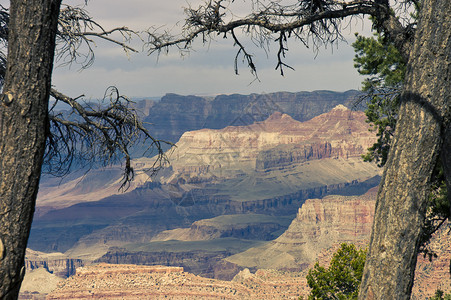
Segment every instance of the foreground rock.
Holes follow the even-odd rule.
[[[290,274],[272,271],[260,271],[255,274],[243,272],[233,281],[223,281],[205,278],[184,272],[182,268],[173,267],[153,266],[118,265],[99,264],[94,266],[85,267],[78,270],[76,275],[66,280],[54,291],[46,299],[201,299],[297,299],[302,292],[302,281],[306,281],[302,277]]]
[[[223,238],[214,240],[198,241],[156,241],[148,243],[137,243],[124,245],[124,247],[110,248],[107,253],[94,262],[101,262],[117,264],[160,265],[182,267],[188,272],[204,277],[230,280],[239,271],[243,269],[242,267],[237,267],[233,265],[224,267],[222,263],[223,259],[230,256],[244,251],[252,247],[257,247],[265,242],[256,240],[247,240],[231,238]]]

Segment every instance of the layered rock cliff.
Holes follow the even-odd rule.
[[[205,128],[218,129],[233,125],[248,125],[258,121],[263,121],[276,111],[286,113],[299,121],[305,121],[330,110],[338,104],[351,104],[359,94],[357,91],[348,91],[343,93],[327,91],[293,93],[283,92],[263,94],[240,95],[236,94],[228,95],[221,95],[214,97],[184,96],[173,94],[167,94],[159,101],[154,103],[145,120],[149,124],[148,129],[157,138],[173,142],[177,142],[184,132]]]
[[[256,214],[240,214],[236,215],[224,215],[209,219],[205,219],[194,222],[189,228],[180,228],[164,231],[152,238],[152,241],[166,241],[171,240],[190,241],[211,240],[230,237],[249,240],[273,240],[280,232],[280,230],[285,230],[288,226],[291,220],[289,217],[277,216],[272,216]]]
[[[76,269],[76,268],[84,266],[85,262],[83,260],[79,259],[70,258],[62,253],[46,253],[35,251],[31,249],[27,249],[25,260],[25,266],[28,271],[40,268],[45,270],[59,277],[66,278],[74,274]]]
[[[135,171],[135,180],[125,194],[117,190],[122,177],[118,166],[105,172],[97,171],[55,187],[42,190],[38,200],[38,206],[46,206],[34,220],[29,244],[35,250],[67,252],[71,256],[95,259],[106,253],[109,247],[150,240],[161,231],[191,226],[193,222],[226,214],[261,214],[273,216],[292,216],[306,199],[324,196],[330,194],[358,194],[377,184],[381,170],[373,164],[363,162],[359,156],[376,140],[374,134],[368,131],[363,112],[351,111],[341,104],[330,111],[305,122],[299,122],[284,113],[276,112],[265,120],[244,126],[230,126],[219,130],[205,129],[184,133],[173,152],[168,153],[170,163],[152,179],[146,172],[154,163],[154,159],[142,158],[133,160],[132,165]],[[218,235],[230,234],[229,236],[245,235],[242,228],[237,227]],[[253,226],[252,233],[259,226],[270,226],[263,224]]]
[[[183,184],[182,190],[186,191],[195,188],[203,189],[206,182],[221,183],[217,189],[227,188],[227,184],[221,181],[233,179],[243,182],[243,176],[267,184],[268,178],[278,178],[279,174],[266,174],[274,168],[282,169],[283,176],[292,177],[291,182],[305,183],[304,188],[315,188],[335,184],[365,180],[378,174],[378,170],[374,165],[363,163],[359,156],[375,142],[375,135],[368,131],[368,125],[365,121],[366,117],[362,112],[352,111],[340,104],[329,112],[302,123],[285,114],[276,111],[266,120],[246,126],[231,126],[218,130],[205,129],[185,132],[174,150],[167,153],[170,164],[166,169],[160,172],[157,178],[151,178],[146,171],[152,168],[154,160],[143,158],[133,160],[132,165],[135,171],[135,179],[128,188],[129,192],[144,186],[150,181],[158,181],[162,184]],[[65,207],[81,202],[96,201],[112,195],[121,194],[118,188],[122,179],[121,167],[115,167],[103,170],[95,170],[60,185],[43,185],[38,196],[37,206],[43,215],[51,209]],[[345,172],[341,178],[336,176],[339,172],[329,177],[321,164],[330,165],[330,169],[340,169]],[[287,189],[287,194],[295,192],[300,189]],[[300,175],[306,171],[312,174],[308,177]],[[334,160],[329,163],[322,163],[325,159]],[[173,189],[168,187],[165,192]]]
[[[246,126],[229,126],[223,129],[217,130],[206,129],[184,133],[180,139],[174,152],[170,157],[171,161],[171,166],[175,174],[181,174],[193,176],[221,178],[228,175],[233,176],[248,173],[253,170],[265,171],[267,168],[277,166],[283,167],[308,161],[328,158],[343,159],[358,157],[375,142],[375,135],[368,131],[369,127],[365,121],[366,117],[363,112],[349,110],[344,105],[338,105],[329,112],[304,122],[298,122],[288,115],[279,112],[275,112],[265,120]]]
[[[321,199],[308,199],[299,210],[297,215],[287,230],[278,238],[259,247],[250,249],[242,253],[226,258],[226,261],[245,267],[287,269],[295,271],[304,269],[312,263],[323,249],[329,248],[334,244],[343,242],[362,243],[369,239],[373,219],[376,194],[376,187],[361,196],[327,196]]]
[[[375,188],[361,196],[328,196],[322,199],[310,199],[305,202],[287,230],[278,238],[224,259],[221,263],[213,263],[219,256],[211,259],[204,273],[199,270],[192,270],[199,274],[230,279],[235,278],[230,282],[206,279],[174,269],[161,267],[153,267],[143,272],[141,266],[113,266],[102,265],[89,268],[66,281],[52,294],[50,299],[64,299],[70,295],[85,299],[89,295],[93,297],[114,298],[120,295],[124,300],[146,294],[158,297],[163,294],[170,299],[177,299],[181,297],[218,297],[223,298],[294,299],[300,296],[307,296],[309,291],[305,278],[307,271],[318,260],[322,266],[327,266],[333,254],[342,242],[352,242],[364,248],[370,235],[377,189]],[[449,270],[449,262],[451,258],[451,234],[446,224],[432,236],[431,249],[439,256],[431,261],[419,254],[415,277],[412,299],[425,299],[433,295],[437,287],[449,293],[451,281]],[[128,256],[129,261],[139,258],[157,263],[180,264],[182,257],[177,258],[177,253],[161,252],[159,257],[156,252],[142,252],[138,255],[127,253],[119,248],[116,256],[112,253],[108,256],[110,260]],[[192,232],[188,236],[197,233],[202,226],[218,228],[219,220],[214,227],[210,219],[189,228]],[[139,286],[135,286],[131,289],[123,288],[119,295],[117,285],[126,280],[132,283],[141,282]],[[185,261],[205,260],[198,249],[185,257]],[[173,244],[168,243],[167,248],[173,248]],[[242,269],[249,266],[253,273],[246,269]],[[197,290],[202,285],[202,294]],[[174,275],[168,280],[168,273]],[[224,244],[231,245],[230,239]],[[278,269],[278,271],[258,269]],[[189,283],[183,280],[189,277]],[[163,283],[170,281],[173,285]],[[183,257],[186,253],[179,252]],[[214,244],[212,239],[210,246]]]

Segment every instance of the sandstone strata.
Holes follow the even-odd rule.
[[[351,111],[340,104],[329,112],[302,123],[295,120],[288,115],[277,112],[273,113],[268,119],[246,126],[231,126],[218,130],[205,129],[196,131],[186,132],[181,137],[171,158],[171,165],[175,174],[187,174],[200,177],[213,177],[218,178],[248,173],[253,170],[263,171],[274,166],[282,167],[307,161],[327,158],[342,159],[347,159],[351,157],[359,157],[370,146],[375,142],[375,135],[368,131],[368,125],[365,121],[366,117],[363,112]],[[170,181],[172,177],[165,180]]]
[[[308,200],[300,210],[296,218],[285,233],[273,242],[267,242],[265,246],[259,246],[224,260],[222,265],[216,265],[230,271],[227,278],[232,279],[231,274],[237,274],[231,282],[203,278],[174,268],[112,265],[89,266],[67,280],[51,295],[50,299],[85,299],[89,297],[111,299],[137,299],[149,294],[152,298],[187,299],[197,298],[244,299],[295,299],[299,296],[307,296],[309,291],[305,278],[307,271],[317,261],[324,266],[328,265],[333,254],[338,249],[340,242],[352,242],[362,247],[366,245],[370,232],[374,209],[376,188],[361,197],[331,197]],[[420,255],[416,271],[412,299],[424,299],[433,295],[436,289],[440,288],[445,291],[450,291],[449,262],[451,258],[451,236],[447,226],[440,229],[432,238],[431,247],[439,256],[431,262]],[[278,268],[279,271],[265,269],[255,270],[259,268]],[[252,272],[242,266],[250,265]],[[236,265],[241,264],[241,268]]]
[[[434,234],[430,244],[430,249],[438,255],[431,260],[426,256],[419,254],[415,274],[415,282],[413,288],[413,300],[424,299],[433,295],[438,288],[445,292],[451,293],[451,229],[448,221]]]
[[[25,260],[25,265],[26,269],[30,271],[39,268],[44,269],[53,274],[57,276],[65,278],[75,273],[76,268],[83,266],[84,264],[83,260],[79,259],[70,258],[62,253],[46,253],[35,251],[31,249],[27,249]]]
[[[274,216],[293,216],[306,199],[320,197],[330,194],[357,194],[377,184],[381,170],[373,164],[363,162],[359,156],[376,140],[374,134],[370,132],[363,113],[350,110],[340,104],[330,112],[301,123],[283,113],[275,112],[266,120],[243,126],[231,126],[218,130],[206,129],[188,132],[183,135],[172,154],[168,153],[170,162],[156,177],[150,178],[146,172],[155,162],[151,159],[145,158],[135,159],[132,164],[135,171],[135,181],[124,194],[119,194],[118,188],[121,177],[118,168],[104,173],[96,172],[49,189],[37,201],[47,207],[34,220],[29,242],[31,248],[42,251],[68,252],[72,257],[78,255],[89,256],[90,252],[98,258],[112,246],[121,246],[126,243],[148,241],[161,231],[191,226],[193,222],[226,214],[262,214]],[[231,235],[236,236],[240,229]],[[67,203],[74,204],[66,208]]]
[[[359,93],[355,91],[349,91],[342,93],[327,91],[317,91],[313,92],[302,92],[296,93],[282,92],[263,94],[240,95],[236,94],[211,97],[189,96],[183,96],[169,93],[153,105],[145,120],[148,124],[149,131],[157,138],[175,143],[185,131],[190,131],[204,128],[219,129],[231,125],[248,125],[258,121],[263,121],[273,113],[277,111],[289,114],[295,119],[302,122],[328,111],[339,104],[350,104],[355,100]]]
[[[290,173],[289,168],[298,167],[307,161],[315,164],[317,160],[332,159],[340,161],[355,158],[351,166],[343,166],[343,170],[353,168],[364,173],[349,180],[366,179],[378,173],[374,167],[359,161],[362,153],[375,142],[376,136],[369,131],[364,113],[350,110],[340,104],[331,111],[304,122],[297,121],[288,115],[275,111],[268,119],[244,126],[231,126],[218,130],[206,129],[185,132],[180,139],[175,150],[168,152],[170,164],[167,170],[160,172],[159,181],[164,184],[182,184],[185,191],[204,183],[236,178],[242,176],[263,176],[254,173],[269,171],[276,167]],[[96,201],[109,196],[119,194],[118,188],[122,179],[121,167],[115,167],[107,170],[96,170],[57,186],[44,184],[38,196],[37,207],[46,207],[43,213],[49,209],[65,207],[80,202]],[[144,186],[152,180],[145,172],[153,166],[154,159],[139,158],[133,161],[132,165],[135,171],[135,178],[128,191]],[[293,173],[303,172],[297,169]],[[337,164],[334,168],[341,168]],[[315,177],[322,178],[322,174]]]
[[[288,269],[294,271],[298,271],[304,269],[317,259],[318,254],[324,249],[330,248],[333,244],[344,242],[361,243],[369,239],[373,219],[376,194],[376,188],[373,188],[363,196],[327,196],[321,199],[308,199],[299,210],[297,215],[287,230],[275,240],[256,248],[252,248],[242,253],[226,258],[227,261],[244,267]]]

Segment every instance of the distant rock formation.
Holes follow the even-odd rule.
[[[109,169],[105,172],[98,170],[58,186],[47,186],[41,190],[37,203],[38,207],[45,206],[34,219],[29,245],[35,250],[67,252],[72,257],[88,257],[93,260],[106,253],[109,247],[150,240],[162,231],[191,226],[193,222],[228,214],[262,214],[272,216],[293,216],[306,199],[321,197],[330,194],[356,195],[364,192],[378,183],[381,170],[373,164],[363,162],[360,156],[376,139],[374,133],[369,132],[364,113],[350,110],[341,104],[330,111],[305,122],[300,122],[281,112],[274,112],[267,119],[243,126],[231,126],[221,129],[207,129],[185,132],[177,144],[176,149],[168,153],[170,163],[154,177],[150,178],[146,171],[154,164],[154,159],[142,158],[132,160],[136,178],[125,194],[118,191],[121,176],[119,167]],[[218,234],[232,236],[247,235],[238,227]],[[258,225],[245,227],[255,236]],[[268,228],[273,225],[259,224]],[[271,237],[260,235],[265,240]]]
[[[109,299],[116,297],[131,299],[147,294],[155,298],[164,296],[170,299],[206,297],[204,298],[243,299],[296,299],[300,296],[307,296],[309,291],[305,277],[309,268],[318,260],[322,266],[327,266],[333,254],[342,242],[352,242],[364,248],[370,235],[377,189],[375,188],[361,196],[328,196],[322,199],[311,199],[306,201],[289,227],[279,238],[225,259],[220,263],[209,265],[210,271],[216,277],[226,278],[233,281],[223,281],[204,278],[182,271],[185,269],[157,266],[113,265],[101,264],[78,269],[76,275],[63,282],[60,287],[50,294],[48,299],[85,299],[89,297]],[[451,257],[451,235],[446,224],[432,236],[431,247],[439,256],[431,261],[419,255],[412,296],[413,300],[422,299],[432,296],[437,288],[449,292],[451,281],[449,270],[449,264]],[[158,258],[154,252],[153,262],[160,263],[170,260],[179,264],[184,259],[193,261],[206,258],[198,257],[176,257],[177,253],[163,252]],[[122,250],[118,249],[117,255],[128,255]],[[140,258],[136,255],[130,255],[129,259]],[[110,258],[119,258],[110,254]],[[203,225],[211,223],[206,220]],[[232,245],[229,240],[226,245]],[[186,254],[178,252],[182,256]]]
[[[44,269],[53,274],[59,277],[66,278],[74,274],[76,269],[76,268],[84,266],[85,262],[83,260],[70,258],[62,253],[46,253],[35,251],[31,249],[27,249],[25,260],[25,266],[27,270]]]
[[[282,229],[286,229],[289,222],[288,218],[279,216],[273,216],[254,214],[241,214],[237,215],[226,215],[220,216],[210,219],[205,219],[194,222],[189,228],[180,228],[164,231],[152,238],[152,241],[162,241],[173,240],[188,241],[211,240],[230,237],[241,239],[254,240],[271,240],[275,238],[277,233]]]
[[[218,129],[228,126],[247,125],[267,119],[271,114],[277,111],[288,114],[296,120],[303,122],[328,111],[340,104],[352,105],[360,93],[354,89],[343,93],[328,91],[300,92],[296,93],[282,92],[263,94],[239,95],[240,94],[222,95],[214,97],[184,96],[173,94],[167,94],[160,101],[153,103],[145,119],[149,123],[148,130],[157,138],[176,143],[184,132],[205,128]]]

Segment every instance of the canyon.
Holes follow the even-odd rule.
[[[319,91],[310,93],[276,93],[264,95],[236,95],[209,97],[183,96],[168,94],[159,102],[143,102],[136,104],[144,109],[143,115],[156,137],[178,142],[166,152],[168,161],[156,175],[149,174],[156,159],[149,157],[134,157],[132,161],[135,177],[125,191],[118,190],[122,177],[121,166],[76,172],[63,179],[44,179],[40,188],[35,216],[30,237],[26,265],[30,273],[43,269],[65,279],[89,275],[75,270],[82,268],[94,268],[92,272],[101,276],[104,267],[116,274],[120,273],[104,263],[122,265],[127,264],[175,266],[184,268],[170,275],[193,276],[193,281],[224,280],[247,278],[253,282],[247,289],[277,290],[282,283],[279,274],[294,277],[292,296],[299,295],[299,280],[304,280],[306,270],[323,252],[344,240],[362,244],[368,237],[372,216],[374,190],[362,195],[379,183],[381,170],[373,164],[363,162],[361,156],[376,140],[375,132],[370,132],[364,113],[346,108],[359,94],[354,91],[340,93]],[[251,285],[262,281],[267,276],[269,288]],[[243,289],[239,287],[235,293],[241,293]]]
[[[176,143],[184,132],[206,128],[211,129],[219,129],[229,126],[242,126],[265,120],[275,112],[279,112],[288,114],[298,121],[303,122],[330,110],[337,105],[342,104],[349,106],[353,105],[360,94],[357,90],[352,90],[344,92],[321,91],[290,93],[291,92],[279,92],[273,93],[244,95],[236,94],[205,97],[199,96],[184,96],[170,93],[166,95],[158,102],[150,101],[137,102],[137,108],[141,108],[144,112],[144,121],[148,123],[148,128],[155,138]]]
[[[376,188],[361,196],[328,196],[322,199],[309,199],[303,205],[287,230],[279,237],[271,241],[264,242],[243,252],[223,259],[222,263],[228,263],[231,271],[231,266],[240,266],[234,269],[228,281],[209,278],[193,274],[181,267],[131,265],[99,263],[77,269],[76,274],[58,283],[58,287],[49,294],[47,299],[88,299],[92,298],[115,299],[134,299],[141,297],[180,299],[187,299],[199,297],[230,299],[296,299],[300,296],[307,297],[309,290],[305,277],[309,268],[317,261],[323,266],[327,266],[333,254],[342,242],[352,242],[361,247],[366,247],[371,228],[376,195]],[[451,278],[449,272],[449,262],[451,258],[451,235],[447,223],[432,236],[431,248],[438,256],[431,261],[419,254],[412,299],[424,299],[433,295],[437,287],[448,292],[451,286]],[[211,221],[198,223],[190,228],[191,233],[184,232],[184,238],[194,235],[195,239],[210,233]],[[168,237],[176,232],[167,232],[160,237]],[[207,227],[203,233],[202,224]]]
[[[252,214],[293,217],[306,199],[321,197],[330,194],[357,195],[378,184],[381,170],[373,164],[363,162],[360,156],[376,139],[365,120],[365,115],[359,111],[353,111],[340,104],[330,111],[304,122],[300,122],[281,112],[274,112],[267,119],[242,126],[228,126],[222,129],[202,129],[183,133],[175,148],[167,152],[169,163],[155,176],[149,176],[148,171],[154,163],[154,158],[141,157],[133,160],[132,165],[135,171],[135,180],[125,192],[117,191],[122,177],[119,166],[103,170],[94,170],[77,178],[66,181],[57,186],[45,185],[40,189],[29,245],[31,249],[43,252],[62,252],[72,258],[90,261],[97,259],[107,252],[110,247],[119,247],[134,243],[151,243],[153,238],[163,231],[191,227],[193,222],[225,215]],[[249,234],[235,237],[242,239],[260,239],[262,234],[251,230]],[[286,229],[279,224],[276,231]]]

